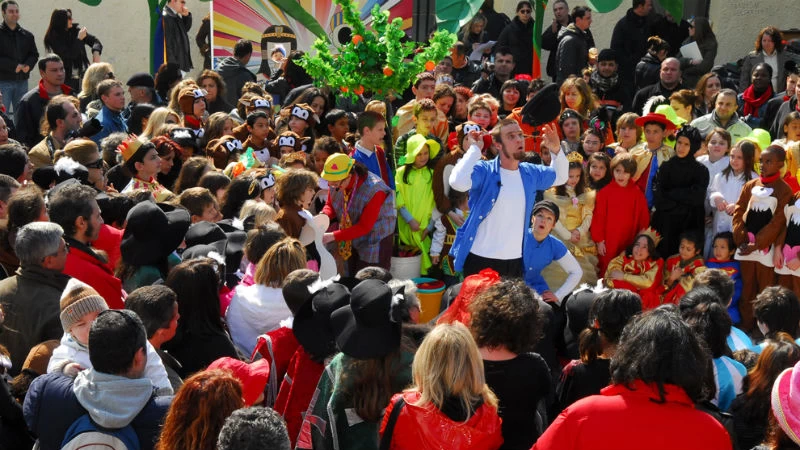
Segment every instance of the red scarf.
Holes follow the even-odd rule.
[[[759,117],[759,108],[766,103],[769,99],[773,97],[773,91],[771,85],[769,85],[766,91],[756,98],[755,95],[754,85],[750,85],[743,93],[743,97],[744,105],[743,112],[745,116],[752,115],[752,117]]]
[[[41,99],[49,101],[50,99],[49,94],[44,86],[44,81],[40,80],[38,87],[38,93]],[[72,89],[68,86],[66,84],[62,84],[60,88],[64,95],[69,95]]]
[[[771,184],[772,183],[776,181],[781,177],[780,172],[768,177],[761,176],[760,179],[763,185]]]

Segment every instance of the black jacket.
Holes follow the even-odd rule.
[[[224,100],[231,105],[236,105],[241,94],[242,88],[247,81],[256,81],[256,76],[242,64],[239,60],[234,57],[225,57],[219,63],[217,67],[217,71],[225,82],[226,90]]]
[[[642,114],[642,110],[649,98],[653,96],[662,95],[668,99],[672,93],[673,93],[685,87],[680,83],[673,89],[668,89],[662,85],[660,81],[659,81],[654,84],[643,88],[638,91],[634,97],[632,109],[636,114]]]
[[[515,66],[513,74],[531,74],[533,61],[533,46],[532,42],[533,24],[533,20],[530,20],[527,24],[523,24],[516,16],[503,30],[500,35],[495,46],[496,50],[502,47],[509,47],[514,56]]]
[[[500,89],[504,83],[495,78],[495,74],[493,73],[486,79],[480,78],[474,83],[472,87],[472,93],[477,94],[489,93],[494,97],[498,99],[498,101],[502,101],[500,94]]]
[[[549,52],[546,68],[546,74],[551,77],[555,82],[556,78],[557,66],[556,56],[556,52],[558,44],[558,34],[564,26],[557,22],[557,29],[554,33],[551,26],[546,26],[542,36],[541,45],[542,49],[550,51]],[[569,23],[573,23],[573,19],[569,15]]]
[[[18,140],[30,148],[34,146],[44,138],[40,133],[40,123],[43,116],[44,110],[50,98],[41,96],[39,84],[37,86],[27,92],[21,99],[19,105],[19,110],[15,112],[15,116]]]
[[[571,75],[581,76],[581,72],[588,64],[588,51],[590,47],[590,42],[587,33],[581,30],[573,23],[561,29],[558,34],[557,65],[556,80],[559,84]]]
[[[650,27],[646,16],[644,17],[635,14],[632,8],[629,8],[624,16],[617,23],[614,28],[611,40],[610,47],[616,51],[619,65],[619,73],[623,80],[628,81],[632,81],[634,77],[634,68],[639,60],[647,53],[647,40],[650,35]]]
[[[4,81],[21,80],[27,80],[31,72],[25,73],[21,71],[17,73],[15,72],[17,65],[22,64],[30,67],[31,71],[35,69],[39,56],[39,54],[32,34],[18,24],[16,28],[12,30],[3,22],[0,26],[0,80]]]
[[[770,130],[770,133],[773,139],[780,139],[786,137],[783,128],[783,123],[787,115],[791,112],[797,110],[797,96],[795,95],[787,101],[782,103],[776,114]]]
[[[635,90],[637,91],[647,86],[657,83],[659,80],[660,67],[661,63],[656,56],[647,53],[637,64],[635,68]]]
[[[191,27],[192,21],[191,13],[186,16],[180,16],[173,11],[166,5],[163,10],[163,25],[166,51],[165,58],[166,62],[172,62],[177,63],[182,71],[189,72],[193,67],[191,59],[189,38],[187,33]]]
[[[81,28],[75,22],[72,27],[62,36],[55,38],[53,42],[45,43],[49,50],[61,57],[64,64],[66,78],[65,82],[77,91],[80,87],[81,80],[86,69],[90,63],[83,45],[90,47],[92,52],[97,52],[102,53],[103,47],[102,43],[94,36],[87,33],[86,37],[81,41],[78,37]],[[75,78],[77,82],[71,81]]]
[[[786,100],[784,100],[784,96],[787,95],[785,91],[777,94],[771,99],[766,103],[766,110],[762,118],[761,124],[759,128],[770,130],[773,126],[776,115],[781,106]],[[782,124],[778,125],[782,128]]]
[[[466,66],[458,69],[454,68],[451,73],[453,77],[455,85],[460,85],[468,87],[472,86],[472,84],[480,78],[481,70],[481,66],[479,62],[471,60],[467,60]]]

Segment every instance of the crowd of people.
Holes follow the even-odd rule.
[[[591,33],[592,9],[552,1],[554,20],[543,28],[542,47],[550,51],[545,79],[532,79],[533,4],[520,0],[512,20],[488,2],[461,30],[449,56],[416,76],[408,92],[344,96],[333,86],[318,87],[299,62],[305,53],[276,47],[255,75],[249,68],[254,44],[240,39],[229,55],[193,74],[187,32],[193,19],[183,0],[169,0],[163,9],[167,60],[156,73],[118,74],[103,58],[103,43],[73,21],[70,9],[53,10],[41,56],[33,35],[21,26],[18,2],[5,0],[0,38],[0,215],[0,448],[48,450],[103,444],[114,449],[557,449],[613,448],[800,449],[800,106],[800,60],[775,26],[764,27],[734,77],[716,58],[718,43],[708,18],[684,20],[654,13],[651,0],[635,0],[617,24],[608,48],[599,47]],[[440,305],[421,304],[422,282],[446,288]],[[206,21],[195,41],[208,52]],[[38,86],[28,89],[33,69],[42,76]],[[695,43],[701,57],[682,55]]]

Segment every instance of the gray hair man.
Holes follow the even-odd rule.
[[[10,352],[12,363],[11,375],[18,374],[23,363],[31,348],[41,342],[52,339],[60,339],[63,333],[60,322],[60,297],[70,277],[62,273],[65,266],[69,246],[63,238],[63,228],[57,224],[48,222],[32,222],[19,229],[16,236],[15,249],[21,264],[15,275],[0,282],[0,300],[5,316],[0,341]]]

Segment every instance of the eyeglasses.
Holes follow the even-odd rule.
[[[523,10],[518,11],[519,13],[526,14],[531,14],[532,10],[527,9],[523,9]]]
[[[103,159],[99,159],[92,163],[83,164],[88,169],[102,169],[103,167]]]

